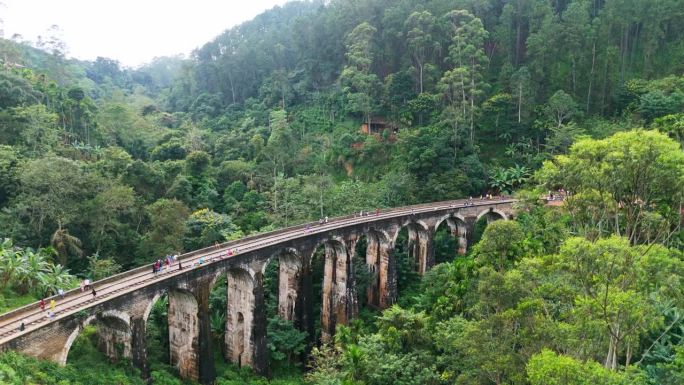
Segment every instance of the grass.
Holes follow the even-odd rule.
[[[5,289],[0,295],[0,314],[7,312],[26,305],[34,302],[39,300],[30,294],[19,295],[10,289]]]

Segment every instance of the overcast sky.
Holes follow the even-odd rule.
[[[262,12],[275,6],[285,4],[287,0],[98,0],[0,0],[0,17],[3,21],[4,36],[9,39],[15,33],[21,34],[25,40],[35,41],[37,35],[45,35],[45,31],[52,25],[58,25],[62,31],[62,38],[67,46],[67,55],[81,59],[92,60],[99,56],[115,59],[127,66],[136,66],[149,61],[156,56],[187,54],[227,29],[250,19]]]

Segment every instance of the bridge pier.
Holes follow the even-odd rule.
[[[434,236],[435,230],[433,225],[426,229],[416,225],[410,226],[408,228],[408,236],[409,234],[408,245],[409,257],[413,259],[415,264],[415,270],[418,274],[423,275],[434,266],[435,262],[434,255]]]
[[[170,355],[170,362],[178,371],[181,378],[199,379],[199,361],[200,357],[199,350],[199,336],[200,332],[199,321],[199,307],[198,302],[193,294],[184,290],[171,290],[168,294],[168,320]]]
[[[291,321],[297,326],[301,325],[302,309],[301,303],[303,296],[300,295],[302,275],[302,264],[300,258],[289,252],[285,252],[279,258],[279,277],[278,300],[278,314],[283,319]]]
[[[211,327],[209,303],[209,299],[212,286],[210,282],[202,281],[195,287],[195,293],[198,305],[198,323],[199,339],[198,354],[199,360],[198,364],[199,368],[199,382],[203,384],[212,384],[216,376],[214,365],[214,358],[212,346],[212,340],[213,340]]]
[[[366,263],[371,274],[371,280],[367,290],[368,305],[380,309],[385,309],[391,306],[396,302],[397,288],[397,279],[396,272],[397,266],[394,254],[394,244],[392,240],[396,238],[398,231],[398,227],[392,227],[383,232],[377,231],[371,231],[367,233],[368,245],[366,252]]]
[[[240,366],[247,366],[253,368],[258,374],[268,374],[268,353],[266,343],[266,320],[263,283],[261,273],[257,273],[253,276],[245,270],[239,269],[232,269],[228,273],[226,328],[225,333],[226,359]]]
[[[228,274],[225,337],[225,354],[227,359],[263,374],[268,373],[268,359],[263,280],[263,267],[279,247],[295,251],[279,258],[279,294],[278,314],[314,334],[313,299],[320,294],[322,301],[321,318],[322,340],[331,340],[337,325],[346,323],[358,313],[353,258],[363,258],[373,274],[366,296],[370,305],[383,309],[396,302],[397,270],[394,247],[401,226],[409,227],[408,251],[419,274],[427,272],[435,263],[433,241],[436,225],[447,219],[452,233],[458,237],[458,253],[465,253],[472,245],[476,220],[484,216],[490,221],[500,218],[510,220],[515,209],[513,200],[492,200],[469,205],[439,203],[430,208],[396,210],[394,215],[337,222],[313,232],[296,229],[284,230],[277,234],[280,240],[266,242],[252,250],[246,250],[236,256],[190,268],[189,260],[184,271],[151,279],[147,266],[98,284],[98,297],[94,299],[75,291],[66,295],[74,306],[58,310],[59,316],[49,321],[34,305],[0,316],[0,351],[15,350],[34,357],[42,358],[65,364],[71,346],[86,325],[93,321],[98,327],[98,346],[112,359],[130,358],[145,377],[149,378],[145,335],[147,320],[155,300],[167,292],[169,297],[168,314],[170,357],[182,377],[210,383],[214,376],[209,311],[209,293],[216,274]],[[323,286],[321,292],[313,292],[312,261],[313,249],[322,242],[325,246]],[[368,232],[368,246],[364,255],[355,255],[354,250],[360,234]],[[191,260],[207,254],[205,249],[186,256]],[[27,320],[26,331],[17,331],[19,320]],[[261,247],[269,254],[259,254]]]
[[[139,369],[144,380],[145,379],[150,379],[150,374],[149,365],[147,356],[146,337],[146,321],[143,316],[131,318],[131,358],[133,366]]]
[[[322,296],[321,323],[321,341],[326,342],[331,340],[338,324],[346,324],[348,320],[356,317],[358,310],[354,281],[354,270],[352,260],[353,254],[348,250],[353,250],[357,240],[357,236],[352,236],[348,239],[329,241],[325,243],[325,259]]]

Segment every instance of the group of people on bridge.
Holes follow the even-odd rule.
[[[168,254],[162,259],[157,259],[152,265],[152,271],[155,277],[164,270],[169,274],[173,264],[178,260],[178,270],[183,270],[182,261],[177,254]],[[228,248],[225,253],[217,253],[208,259],[203,256],[191,263],[191,268],[200,266],[206,262],[212,262],[237,255],[239,250],[238,248]],[[80,283],[80,288],[82,293],[90,288],[93,299],[98,294],[89,279],[85,279]],[[52,321],[57,313],[55,310],[57,304],[55,297],[49,300],[49,309],[46,316]],[[45,298],[41,298],[39,305],[41,311],[45,312],[47,305]],[[494,199],[493,194],[480,195],[480,200],[490,200]],[[471,195],[463,205],[465,207],[474,205],[473,197]],[[328,215],[319,219],[319,226],[329,222]],[[371,212],[362,210],[358,214],[358,217],[371,216]],[[563,197],[570,194],[560,189],[558,196]],[[312,231],[310,224],[307,224],[303,230],[308,233]],[[59,289],[58,294],[62,300],[65,294],[63,289]],[[22,321],[18,329],[21,331],[25,330],[25,323]],[[379,216],[381,212],[379,208],[375,208],[375,216]],[[549,199],[554,201],[555,196],[550,191]],[[218,241],[213,244],[216,249],[221,247]],[[413,208],[411,214],[415,213]],[[356,212],[353,217],[357,217]],[[500,199],[505,198],[501,195]],[[453,203],[450,207],[454,207]]]

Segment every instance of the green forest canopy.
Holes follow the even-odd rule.
[[[71,274],[96,278],[152,261],[167,253],[186,251],[290,224],[363,210],[521,190],[524,201],[560,187],[574,193],[561,210],[551,211],[526,203],[519,248],[495,254],[481,244],[470,258],[440,267],[423,280],[418,302],[406,300],[347,341],[314,353],[313,383],[336,383],[331,378],[368,384],[404,370],[394,383],[491,383],[548,384],[556,367],[586,375],[585,383],[648,380],[667,384],[682,380],[669,374],[681,369],[681,298],[674,288],[665,294],[641,280],[630,283],[628,299],[615,294],[615,307],[630,299],[633,309],[647,309],[630,336],[613,332],[610,320],[590,319],[594,292],[576,287],[575,278],[559,270],[569,243],[589,254],[604,246],[617,256],[635,253],[647,263],[657,255],[662,267],[644,266],[654,278],[681,261],[684,124],[684,1],[521,0],[514,2],[499,0],[335,0],[286,3],[231,29],[194,51],[191,58],[163,57],[136,69],[122,68],[116,60],[104,58],[89,62],[66,59],[62,42],[47,39],[39,47],[15,40],[0,39],[0,238],[8,239],[0,250],[16,268],[0,267],[7,278],[2,308],[29,303],[48,290],[73,285]],[[383,322],[411,321],[427,333],[412,348],[401,344],[402,326]],[[510,351],[477,358],[469,353],[474,340]],[[547,335],[509,335],[499,327],[509,322]],[[430,290],[436,283],[454,288],[437,308],[425,307],[443,296]],[[482,292],[488,279],[519,291]],[[539,293],[548,284],[565,292]],[[492,341],[479,340],[487,331],[495,335]],[[500,245],[512,243],[510,228]],[[377,361],[397,364],[381,370]],[[490,228],[484,240],[497,236]],[[371,135],[359,128],[369,123]],[[583,337],[587,344],[571,345]]]

